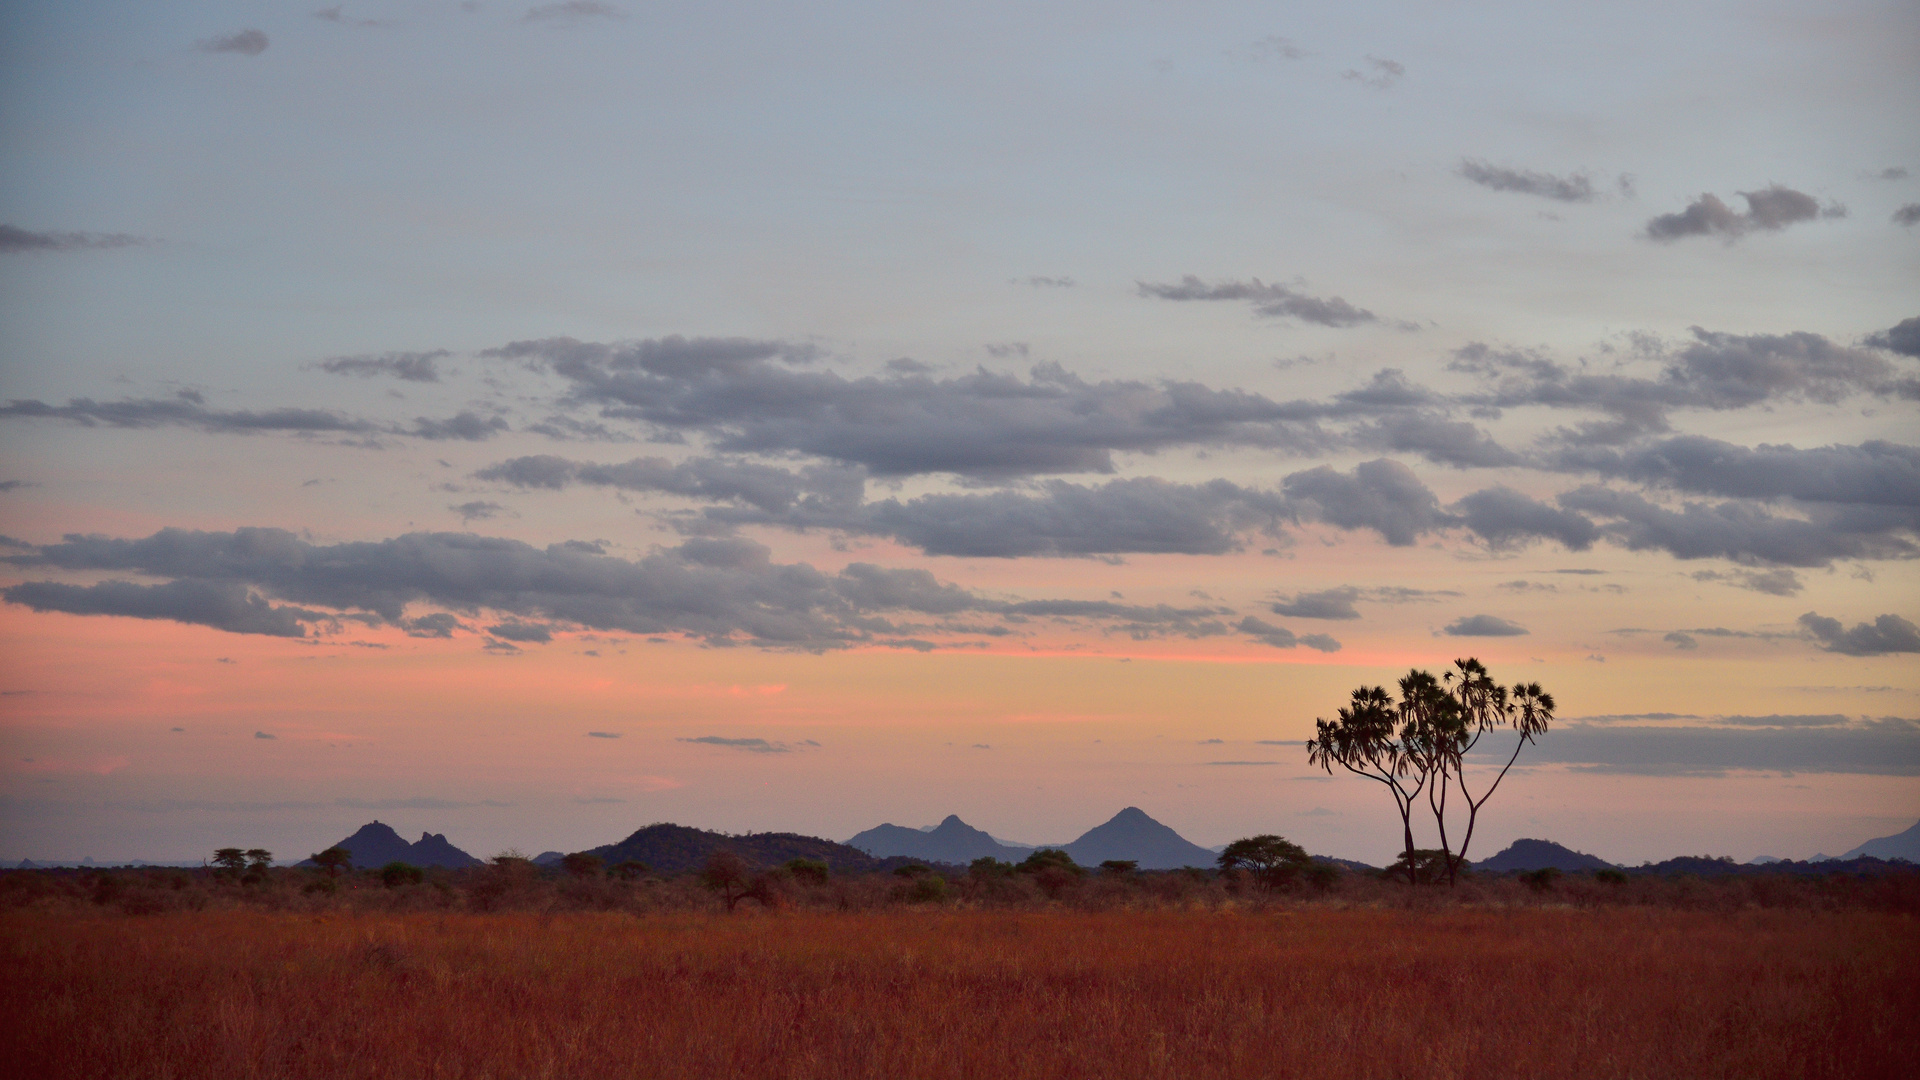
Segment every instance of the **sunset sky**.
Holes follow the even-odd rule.
[[[373,818],[486,855],[597,846],[654,821],[844,837],[880,823],[966,822],[1022,843],[1066,841],[1133,804],[1204,846],[1276,831],[1316,852],[1385,863],[1399,847],[1398,818],[1378,785],[1309,769],[1302,742],[1355,688],[1476,655],[1503,681],[1542,682],[1560,716],[1491,803],[1471,855],[1540,836],[1626,864],[1684,854],[1831,855],[1920,819],[1920,8],[1889,2],[1517,4],[1030,3],[307,3],[12,3],[0,15],[0,859],[192,860],[230,843],[303,858]]]

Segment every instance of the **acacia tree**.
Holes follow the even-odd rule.
[[[1270,891],[1279,889],[1291,883],[1295,877],[1312,866],[1311,859],[1302,847],[1277,835],[1264,834],[1231,842],[1221,852],[1217,861],[1222,870],[1245,869],[1262,888]]]
[[[1404,852],[1396,867],[1404,866],[1411,885],[1419,883],[1423,858],[1415,845],[1411,824],[1417,802],[1423,793],[1439,834],[1441,865],[1451,885],[1464,863],[1479,813],[1516,760],[1521,749],[1549,727],[1555,705],[1537,682],[1500,687],[1477,659],[1461,659],[1439,679],[1417,668],[1398,681],[1398,702],[1381,687],[1359,688],[1334,721],[1316,720],[1316,737],[1307,744],[1309,762],[1331,773],[1334,764],[1384,784],[1393,795],[1403,823]],[[1509,726],[1519,735],[1508,759],[1477,796],[1469,785],[1466,759],[1490,730]],[[1466,806],[1466,828],[1457,852],[1449,844],[1447,822],[1455,789]]]

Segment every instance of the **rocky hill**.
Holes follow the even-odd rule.
[[[628,861],[641,862],[656,872],[668,874],[700,869],[715,850],[731,850],[755,865],[776,866],[798,857],[824,861],[836,872],[866,872],[886,870],[916,862],[911,858],[877,858],[861,850],[821,838],[789,833],[761,833],[732,835],[667,823],[660,823],[641,828],[620,842],[589,849],[609,867]]]
[[[1483,872],[1511,872],[1551,868],[1566,872],[1572,872],[1613,868],[1613,864],[1594,856],[1572,850],[1553,842],[1539,839],[1519,839],[1504,850],[1486,860],[1473,862],[1472,869]]]
[[[883,824],[858,834],[847,841],[847,845],[878,857],[898,856],[965,866],[976,858],[986,857],[1017,862],[1031,852],[1032,848],[1002,844],[987,833],[966,824],[956,815],[950,815],[931,830],[914,829],[891,824]]]
[[[376,820],[362,827],[352,835],[330,846],[340,847],[351,853],[353,867],[362,869],[382,867],[392,862],[400,862],[419,867],[436,867],[459,868],[481,865],[480,860],[453,846],[443,834],[423,833],[419,841],[409,844],[389,826]],[[303,866],[314,866],[310,859],[297,864]]]
[[[1190,842],[1169,827],[1155,820],[1137,807],[1127,807],[1105,823],[1092,829],[1064,848],[1077,864],[1091,867],[1107,860],[1134,860],[1141,869],[1177,869],[1190,866],[1206,868],[1216,866],[1218,856],[1213,852]]]

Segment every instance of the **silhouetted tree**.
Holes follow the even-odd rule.
[[[793,858],[783,865],[785,870],[798,880],[817,885],[823,885],[828,881],[830,874],[830,865],[823,860],[804,858]]]
[[[272,862],[272,854],[269,850],[256,848],[245,851],[246,867],[242,880],[248,883],[262,883],[268,880]]]
[[[1358,688],[1334,721],[1316,720],[1316,737],[1307,743],[1309,762],[1331,773],[1334,763],[1388,787],[1402,820],[1404,852],[1397,866],[1404,866],[1411,884],[1420,880],[1411,820],[1423,792],[1439,833],[1443,872],[1450,884],[1464,865],[1479,811],[1491,797],[1525,745],[1548,728],[1556,703],[1536,682],[1505,687],[1495,683],[1477,659],[1461,659],[1440,680],[1417,668],[1398,681],[1398,702],[1381,687]],[[1513,728],[1518,737],[1510,757],[1478,796],[1468,784],[1466,758],[1490,730],[1504,726]],[[1467,805],[1466,829],[1457,853],[1448,840],[1449,800],[1456,788]]]
[[[617,864],[613,869],[614,875],[621,880],[630,881],[641,877],[650,872],[650,867],[644,862],[629,859]]]
[[[701,880],[706,887],[720,894],[730,914],[739,902],[754,894],[754,884],[751,879],[751,868],[742,857],[732,851],[716,850],[709,856],[702,871]]]
[[[343,869],[351,864],[351,853],[342,847],[334,846],[310,856],[310,860],[322,868],[330,879],[334,877]]]
[[[1232,842],[1223,849],[1217,860],[1223,870],[1241,869],[1247,871],[1261,887],[1272,891],[1291,883],[1302,871],[1311,866],[1310,858],[1302,847],[1276,835],[1265,834]]]
[[[233,847],[219,848],[214,852],[212,860],[217,872],[222,876],[237,878],[245,871],[247,860],[245,850]]]
[[[1131,875],[1138,867],[1138,860],[1104,860],[1099,864],[1099,868],[1106,876],[1123,877]]]
[[[424,872],[419,868],[400,861],[387,863],[380,871],[381,880],[386,887],[393,888],[409,884],[418,884],[424,880]]]
[[[598,876],[605,862],[598,856],[585,852],[575,852],[564,856],[560,863],[566,872],[577,878],[584,878]]]
[[[1550,890],[1557,879],[1561,877],[1563,873],[1556,867],[1543,867],[1522,873],[1517,876],[1536,892],[1542,892]]]

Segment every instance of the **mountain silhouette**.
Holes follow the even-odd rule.
[[[1189,866],[1210,867],[1217,863],[1216,853],[1188,841],[1168,826],[1158,822],[1136,807],[1127,807],[1105,823],[1090,830],[1064,848],[1079,865],[1094,866],[1106,860],[1133,860],[1142,869],[1176,869]]]
[[[847,845],[877,857],[901,856],[956,865],[965,865],[980,857],[989,857],[1018,862],[1033,849],[1002,844],[985,832],[968,825],[956,815],[950,815],[937,826],[925,831],[886,823],[860,833],[846,841]]]
[[[1863,856],[1869,856],[1881,859],[1902,859],[1912,862],[1920,862],[1920,821],[1901,833],[1869,840],[1841,855],[1841,860],[1848,860]]]
[[[1566,872],[1606,869],[1614,865],[1597,857],[1572,850],[1551,841],[1535,839],[1518,839],[1504,850],[1488,859],[1471,863],[1472,868],[1479,871],[1498,872],[1522,871],[1551,868]]]
[[[834,872],[868,872],[892,869],[915,861],[910,858],[877,858],[861,850],[821,838],[789,833],[731,835],[663,822],[637,830],[622,841],[589,850],[609,867],[628,861],[642,862],[657,873],[673,873],[700,869],[716,850],[731,850],[754,865],[776,866],[797,858],[825,861]]]
[[[453,846],[443,834],[423,833],[419,842],[410,845],[388,825],[375,820],[364,826],[347,838],[331,846],[343,848],[351,854],[351,866],[362,869],[382,867],[391,862],[400,862],[419,867],[437,867],[460,868],[480,865],[482,861]],[[315,866],[310,859],[297,864],[303,866]]]

